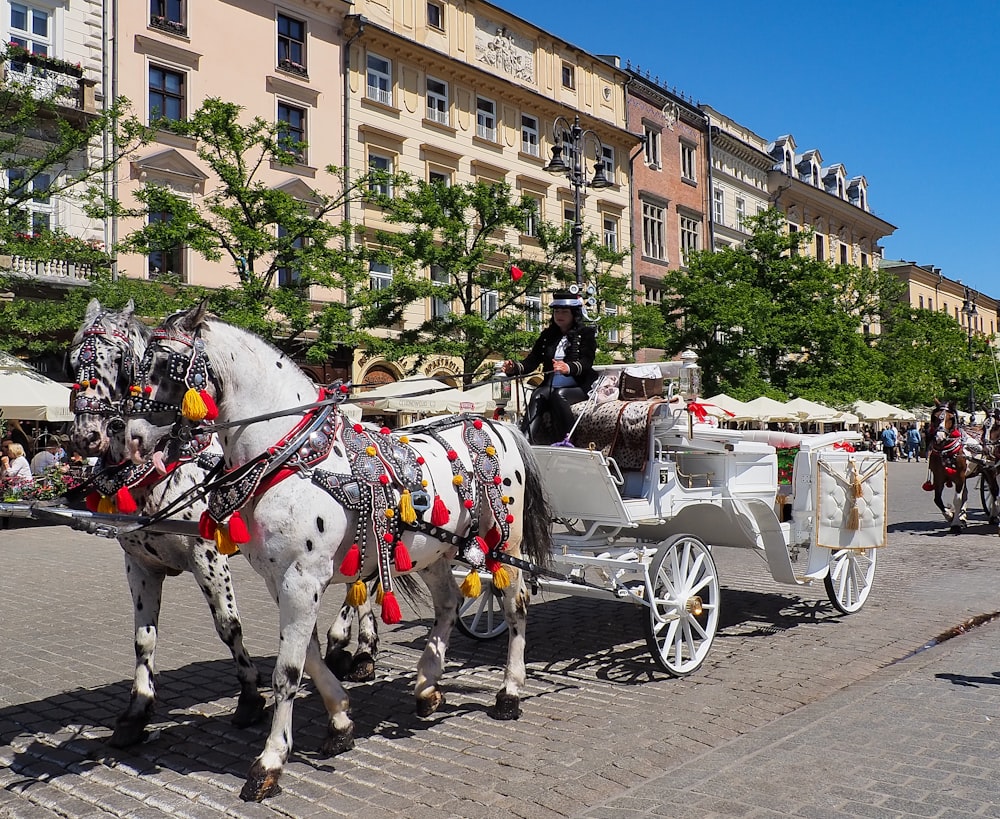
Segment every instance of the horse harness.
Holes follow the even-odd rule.
[[[500,461],[486,422],[475,416],[459,415],[421,426],[418,431],[444,448],[452,473],[451,483],[463,507],[470,512],[470,525],[463,535],[446,529],[451,515],[440,494],[431,499],[424,474],[425,460],[410,444],[410,436],[349,423],[337,407],[349,395],[350,385],[339,382],[319,389],[319,397],[288,434],[255,458],[230,470],[210,484],[208,506],[199,523],[201,537],[214,540],[221,552],[230,553],[250,538],[239,511],[249,500],[293,475],[308,479],[348,510],[357,513],[355,537],[341,565],[341,574],[356,578],[352,591],[356,605],[364,600],[362,572],[368,547],[368,520],[376,537],[377,569],[385,622],[398,622],[398,607],[393,596],[392,567],[404,573],[413,567],[402,536],[408,529],[458,547],[461,559],[470,566],[470,587],[478,587],[478,570],[484,567],[492,573],[495,587],[503,588],[510,582],[501,563],[514,561],[502,553],[507,549],[513,515],[509,511],[510,498],[504,495]],[[137,382],[124,404],[125,414],[138,416],[170,411],[191,421],[214,420],[211,415],[188,413],[189,401],[194,405],[193,391],[210,404],[205,388],[214,379],[202,338],[176,332],[156,331],[140,366]],[[149,379],[155,341],[176,341],[190,348],[190,355],[169,351],[166,378],[189,388],[181,406],[153,400]],[[336,446],[342,440],[351,473],[335,473],[318,467]],[[458,426],[471,457],[468,465],[441,434]],[[485,537],[478,535],[483,505],[494,521]],[[231,422],[227,427],[251,423],[274,415]],[[420,519],[430,509],[430,521]],[[273,415],[292,414],[297,408]]]

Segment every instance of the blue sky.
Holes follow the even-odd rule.
[[[1000,259],[994,247],[1000,216],[997,202],[1000,191],[1000,52],[1000,3],[990,0],[955,3],[883,0],[774,4],[717,0],[709,4],[664,0],[619,0],[615,2],[540,3],[536,0],[493,0],[497,5],[593,54],[614,54],[699,102],[706,102],[767,139],[791,132],[800,150],[819,149],[825,164],[843,163],[849,176],[863,175],[868,179],[870,209],[898,229],[882,242],[886,257],[941,267],[943,274],[1000,299]]]

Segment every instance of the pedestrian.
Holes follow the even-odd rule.
[[[895,461],[898,442],[898,435],[894,426],[891,424],[885,427],[881,434],[881,441],[883,446],[883,450],[886,456],[888,461]]]
[[[920,452],[921,436],[920,432],[915,424],[910,424],[905,436],[907,462],[911,462],[911,458],[920,463]]]

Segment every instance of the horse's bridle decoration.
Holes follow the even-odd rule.
[[[319,390],[319,398],[289,433],[259,456],[232,470],[212,485],[207,508],[198,524],[202,538],[215,541],[218,549],[227,555],[251,538],[239,511],[250,499],[296,473],[307,477],[347,509],[358,513],[355,539],[341,563],[340,574],[355,578],[346,601],[351,605],[362,605],[368,594],[362,577],[369,521],[376,536],[378,593],[384,623],[399,623],[402,615],[394,595],[391,569],[408,572],[413,564],[402,538],[404,529],[416,530],[461,547],[462,558],[472,567],[461,588],[464,595],[475,598],[482,591],[478,571],[485,566],[498,589],[506,588],[511,580],[499,557],[506,548],[513,516],[508,511],[509,498],[502,493],[501,463],[482,420],[464,415],[435,422],[419,429],[444,447],[452,472],[452,484],[471,520],[467,537],[445,531],[450,514],[440,495],[431,503],[423,473],[424,459],[410,445],[407,435],[393,435],[386,427],[376,432],[359,424],[347,424],[336,406],[348,397],[349,386],[339,382]],[[127,416],[172,412],[195,422],[216,417],[216,406],[206,388],[211,381],[218,391],[202,338],[177,331],[157,330],[139,368],[138,382],[123,405]],[[167,379],[188,387],[180,407],[153,399],[150,379],[157,341],[175,341],[191,350],[190,356],[168,350]],[[325,461],[338,438],[343,442],[352,473],[339,475],[316,467]],[[465,468],[458,453],[441,437],[442,430],[462,425],[463,439],[472,456],[471,470]],[[485,537],[479,536],[480,506],[476,503],[475,488],[487,504],[495,523]],[[431,510],[431,522],[421,521],[417,513]]]
[[[74,414],[91,414],[111,417],[111,426],[124,425],[121,409],[117,403],[87,393],[87,389],[96,387],[99,382],[98,373],[98,343],[104,342],[113,344],[121,352],[121,362],[119,366],[119,378],[127,377],[129,384],[135,377],[135,356],[127,331],[109,318],[110,314],[103,311],[84,332],[79,352],[77,379],[71,387],[70,408]],[[110,334],[105,325],[106,320],[111,327]]]

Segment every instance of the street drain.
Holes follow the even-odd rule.
[[[983,613],[970,618],[957,626],[947,630],[910,653],[893,662],[893,664],[903,661],[944,642],[967,633],[973,629],[996,619],[1000,616],[1000,610],[990,613]]]

